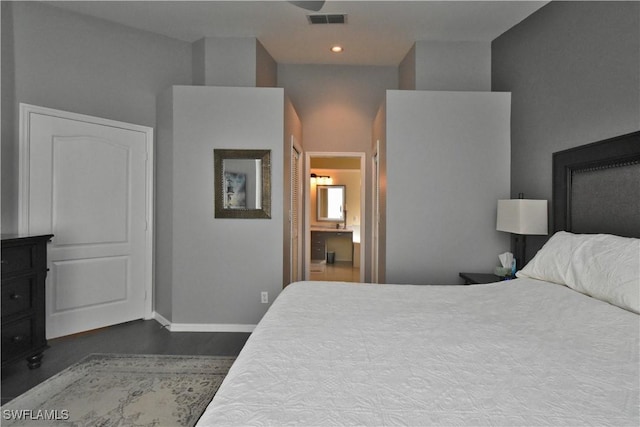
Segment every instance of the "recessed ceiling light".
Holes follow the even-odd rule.
[[[339,45],[335,45],[330,48],[331,52],[335,53],[339,53],[343,52],[343,48],[340,46]]]

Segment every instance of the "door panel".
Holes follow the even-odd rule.
[[[128,242],[128,216],[131,180],[129,176],[131,151],[128,147],[112,144],[107,141],[89,137],[66,138],[55,137],[53,141],[53,198],[53,232],[56,236],[56,246],[66,245],[119,243]],[[91,179],[78,179],[79,176],[101,177],[100,191],[96,191],[96,183]]]
[[[104,258],[85,259],[53,262],[52,272],[57,285],[55,289],[53,313],[61,313],[68,310],[75,310],[99,305],[126,301],[128,294],[126,285],[129,281],[128,275],[128,257],[102,257]],[[82,286],[87,283],[94,283],[96,286]]]
[[[53,233],[54,237],[49,248],[50,271],[48,275],[47,298],[47,338],[56,337],[145,317],[148,306],[146,295],[150,271],[147,266],[150,255],[148,240],[148,196],[147,191],[149,175],[147,157],[149,133],[110,122],[83,116],[70,118],[51,114],[30,112],[28,122],[28,161],[21,164],[28,166],[28,210],[21,214],[21,231],[32,233]]]

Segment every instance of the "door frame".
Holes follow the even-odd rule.
[[[379,242],[380,220],[380,201],[379,203],[380,195],[380,162],[379,154],[380,148],[380,140],[376,140],[371,158],[372,172],[371,170],[372,182],[372,216],[371,239],[371,283],[379,283]]]
[[[311,158],[316,157],[321,157],[325,158],[330,157],[342,158],[347,157],[356,158],[360,158],[360,176],[361,180],[360,191],[360,204],[361,208],[360,221],[360,282],[365,282],[365,270],[366,266],[365,259],[365,245],[367,244],[366,227],[367,218],[366,211],[366,153],[362,152],[305,152],[305,160],[304,175],[302,179],[304,183],[304,196],[305,200],[304,215],[305,250],[304,261],[304,274],[305,280],[309,280],[310,276],[311,258],[310,260],[311,248],[310,209],[310,196],[311,186],[310,182]]]
[[[289,283],[293,282],[294,260],[297,260],[298,279],[301,280],[305,277],[303,252],[303,235],[304,231],[303,224],[305,223],[304,218],[305,209],[303,208],[304,188],[301,184],[303,177],[304,169],[303,171],[304,150],[294,135],[291,135],[291,145],[290,150],[292,155],[290,162],[290,181],[292,186],[296,185],[298,189],[298,204],[297,208],[298,218],[297,230],[298,234],[298,249],[295,257],[293,252],[294,248],[290,243],[289,252]],[[294,160],[293,155],[294,150],[298,153],[299,157],[298,162],[298,182],[294,182],[292,174],[293,164]],[[293,197],[290,197],[289,225],[290,229],[290,233],[294,233],[292,220],[293,204]],[[293,195],[293,186],[289,190]],[[291,240],[292,235],[289,236]]]
[[[46,115],[58,118],[78,121],[93,124],[118,128],[142,133],[145,137],[146,156],[145,161],[145,218],[146,222],[145,233],[145,261],[144,272],[145,276],[144,283],[145,296],[144,309],[144,319],[151,319],[153,315],[153,279],[154,257],[154,164],[153,160],[154,152],[153,128],[107,119],[22,103],[20,103],[19,108],[20,134],[19,138],[18,203],[18,230],[20,234],[29,234],[29,206],[30,194],[29,188],[30,164],[30,142],[29,133],[32,114]]]

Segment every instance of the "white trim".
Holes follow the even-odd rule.
[[[146,159],[146,218],[147,224],[146,229],[145,256],[146,254],[145,267],[145,276],[146,280],[145,289],[145,306],[144,311],[145,315],[145,319],[150,319],[153,312],[153,305],[154,297],[153,293],[154,285],[154,265],[155,255],[154,232],[155,226],[154,222],[155,212],[155,164],[154,137],[153,128],[147,128],[146,135],[146,146],[147,150]]]
[[[18,174],[19,178],[18,209],[18,229],[20,234],[29,234],[29,208],[30,194],[29,190],[30,152],[30,141],[29,134],[31,115],[36,114],[45,115],[63,119],[72,120],[144,133],[146,149],[146,218],[147,222],[145,248],[145,289],[144,318],[149,319],[153,317],[153,284],[154,238],[154,141],[153,128],[145,126],[64,111],[22,103],[19,103],[20,134],[19,145],[19,169]]]
[[[151,317],[156,320],[170,331],[173,332],[241,332],[252,333],[257,325],[247,324],[200,324],[178,323],[172,323],[158,313],[154,311]]]
[[[371,159],[372,171],[371,170],[372,184],[372,210],[371,249],[371,283],[379,283],[379,236],[380,212],[379,208],[380,204],[379,200],[380,196],[380,179],[379,175],[380,171],[380,160],[379,156],[380,146],[380,141],[378,138],[374,145],[373,151]]]
[[[252,333],[257,325],[245,324],[171,324],[168,329],[173,332],[245,332]]]
[[[171,322],[168,320],[166,318],[155,311],[153,311],[151,317],[153,319],[160,323],[163,327],[167,327],[171,325]]]

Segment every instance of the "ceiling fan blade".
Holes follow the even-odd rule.
[[[300,1],[290,1],[288,2],[292,4],[307,10],[313,11],[317,12],[318,11],[324,6],[325,0],[312,1],[310,0],[302,0]]]

